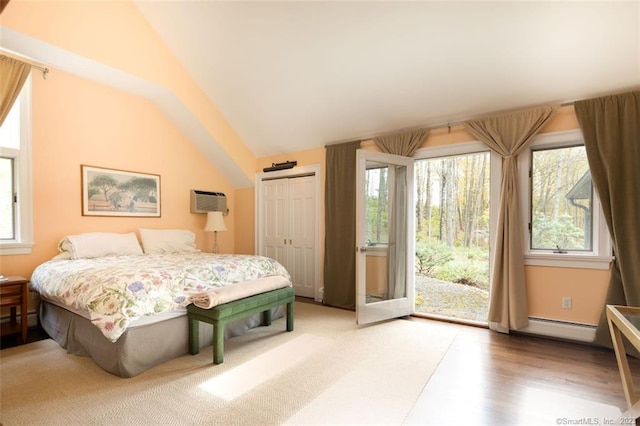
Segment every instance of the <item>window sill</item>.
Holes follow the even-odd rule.
[[[536,266],[565,267],[583,269],[595,269],[608,270],[614,258],[613,256],[579,255],[571,254],[525,254],[525,265]]]
[[[34,243],[20,243],[15,242],[11,243],[0,243],[0,256],[9,255],[20,255],[31,254],[32,248],[34,245]]]

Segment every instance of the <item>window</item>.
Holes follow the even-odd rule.
[[[390,176],[388,166],[367,166],[365,186],[366,188],[366,201],[367,233],[366,237],[368,246],[388,245],[389,193],[389,180]]]
[[[14,196],[16,190],[14,180],[14,158],[1,156],[0,159],[0,241],[15,240],[15,219]]]
[[[571,146],[531,150],[531,182],[530,199],[531,211],[530,250],[576,251],[591,251],[593,226],[592,218],[593,202],[593,191],[590,173],[584,146]]]
[[[602,214],[600,204],[593,187],[582,135],[579,131],[570,131],[538,136],[527,151],[519,157],[521,196],[523,200],[526,227],[525,234],[525,259],[527,264],[576,267],[607,268],[611,259],[611,247],[609,235]]]
[[[29,254],[33,245],[32,230],[31,152],[30,148],[31,138],[31,125],[30,102],[31,96],[30,79],[28,79],[7,117],[0,128],[0,254],[4,255],[13,254]]]

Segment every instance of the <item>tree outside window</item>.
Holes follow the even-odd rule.
[[[572,251],[591,251],[593,228],[592,222],[593,200],[593,191],[590,173],[584,146],[573,146],[532,151],[531,168],[531,219],[530,248],[534,250],[553,250],[557,252]]]

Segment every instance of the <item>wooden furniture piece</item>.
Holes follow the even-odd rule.
[[[271,309],[286,304],[286,330],[290,332],[294,326],[294,308],[295,296],[293,287],[285,287],[216,306],[209,309],[202,309],[192,304],[187,306],[189,322],[189,352],[194,355],[199,353],[199,320],[213,325],[213,364],[219,364],[223,362],[224,344],[224,333],[225,325],[231,321],[249,316],[256,313],[263,313],[263,325],[267,326],[271,324]]]
[[[627,412],[623,413],[621,418],[631,418],[636,419],[636,425],[640,416],[640,401],[638,401],[638,396],[635,390],[622,335],[624,335],[635,349],[640,351],[640,308],[624,306],[606,305],[606,314],[615,353],[628,408]]]
[[[10,322],[1,324],[0,329],[0,335],[6,335],[10,334],[21,333],[22,343],[26,343],[27,339],[28,324],[27,311],[28,294],[29,280],[22,277],[12,276],[0,282],[0,307],[10,307]],[[20,323],[17,322],[17,313],[15,308],[20,307]]]

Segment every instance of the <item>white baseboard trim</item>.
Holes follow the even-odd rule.
[[[541,318],[529,317],[529,327],[518,330],[518,332],[541,336],[557,338],[590,343],[594,341],[596,328],[595,325],[576,323],[565,322]]]

